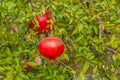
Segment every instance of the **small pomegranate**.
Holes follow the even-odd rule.
[[[112,49],[115,51],[117,51],[117,48]]]
[[[32,67],[28,65],[27,64],[25,68],[27,73],[28,72],[32,69]]]
[[[48,37],[43,39],[39,42],[38,47],[40,54],[41,54],[46,57],[49,58],[50,62],[53,62],[55,59],[56,58],[60,56],[62,53],[63,55],[64,49],[64,44],[62,40],[56,37]]]
[[[29,65],[26,63],[30,61],[26,58],[25,60],[24,58],[24,63],[26,72],[29,72],[32,68],[33,67]]]

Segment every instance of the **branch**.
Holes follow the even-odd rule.
[[[102,22],[100,17],[99,19],[98,17],[99,27],[99,39],[103,38],[102,37],[102,29],[103,25],[99,24]]]
[[[69,72],[74,71],[73,68],[72,68],[69,66],[65,64],[58,59],[56,59],[57,61],[63,65],[71,71]]]
[[[25,31],[25,36],[27,36],[29,32],[29,26],[28,26]]]
[[[102,25],[100,25],[99,28],[99,39],[103,38],[102,37]]]
[[[56,59],[57,61],[66,67],[67,65],[63,63],[63,62],[58,59]]]
[[[107,46],[105,46],[105,50],[106,49],[109,51],[113,52],[114,54],[119,53],[117,51]]]

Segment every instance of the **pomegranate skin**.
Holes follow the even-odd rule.
[[[58,57],[62,54],[63,54],[64,50],[64,44],[62,40],[56,37],[48,37],[43,39],[39,42],[38,47],[40,54],[41,54],[45,57],[49,58],[49,59],[51,62],[55,60],[54,59]]]

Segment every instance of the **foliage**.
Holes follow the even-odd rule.
[[[120,62],[119,64],[120,58],[120,53],[119,55],[120,50],[119,45],[120,47],[120,38],[119,34],[120,30],[120,1],[118,0],[0,0],[0,19],[1,17],[0,24],[0,61],[0,79],[9,80],[29,80],[33,79],[36,80],[40,79],[45,80],[80,80],[78,79],[87,80],[85,79],[92,80],[92,79],[99,80],[118,80],[120,77]],[[57,59],[54,63],[49,63],[48,59],[45,58],[39,54],[37,46],[40,40],[46,36],[43,34],[36,34],[33,30],[28,28],[28,24],[30,20],[35,20],[36,15],[42,16],[45,10],[51,10],[51,17],[53,17],[56,23],[50,34],[48,32],[48,36],[55,36],[61,38],[64,42],[66,48],[64,54]],[[26,63],[33,68],[28,72],[26,72],[24,62],[26,58],[30,60]],[[36,62],[36,56],[42,60],[40,66]]]

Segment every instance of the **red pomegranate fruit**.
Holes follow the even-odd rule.
[[[53,62],[55,59],[56,58],[60,56],[62,53],[63,55],[64,49],[64,44],[62,40],[56,37],[48,37],[43,39],[39,42],[38,47],[40,54],[41,54],[45,57],[49,58],[50,62]]]

